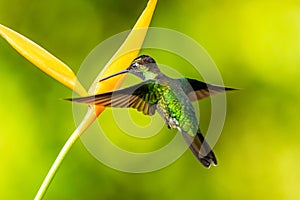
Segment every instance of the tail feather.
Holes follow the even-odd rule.
[[[202,134],[199,132],[197,133],[195,137],[193,137],[188,134],[183,132],[184,139],[185,139],[188,144],[190,144],[190,148],[193,153],[204,167],[208,168],[212,165],[216,166],[217,164],[217,160],[211,148],[204,138]]]

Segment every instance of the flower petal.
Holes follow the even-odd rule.
[[[32,63],[46,73],[61,83],[75,91],[82,96],[87,94],[83,86],[78,81],[76,76],[72,70],[65,64],[54,56],[38,45],[32,41],[18,33],[0,24],[0,35],[16,50],[23,56]]]
[[[149,0],[148,4],[146,8],[142,14],[131,32],[123,44],[117,52],[106,66],[103,71],[92,85],[92,87],[95,93],[101,92],[107,89],[114,89],[114,86],[118,83],[118,79],[114,79],[109,82],[106,81],[106,84],[97,84],[99,78],[124,68],[129,65],[132,60],[137,56],[139,52],[143,42],[146,35],[147,29],[151,21],[152,16],[156,6],[157,0]],[[49,185],[65,156],[72,146],[77,140],[80,136],[94,121],[98,116],[105,108],[101,106],[95,106],[88,110],[88,111],[84,118],[68,140],[61,151],[59,155],[52,166],[38,192],[35,199],[41,199],[44,195]],[[120,53],[134,43],[131,42],[135,40],[134,45],[137,49],[126,55],[123,55]],[[137,28],[145,28],[144,34],[143,32],[138,39],[134,33]]]
[[[90,91],[95,94],[113,90],[120,87],[123,82],[125,75],[118,76],[107,80],[103,82],[99,82],[100,79],[107,76],[124,69],[128,67],[133,60],[133,59],[137,57],[139,53],[147,33],[148,28],[152,18],[158,0],[149,0],[147,6],[141,15],[130,33],[124,42],[102,71],[97,78],[90,88]],[[97,116],[104,110],[104,106],[94,106],[96,115]]]

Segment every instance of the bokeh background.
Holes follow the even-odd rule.
[[[202,1],[196,0],[181,0],[165,1],[159,0],[151,25],[173,29],[186,34],[193,38],[207,50],[218,66],[226,85],[244,88],[240,91],[228,94],[227,119],[221,136],[214,149],[220,162],[219,166],[208,170],[199,165],[190,152],[186,152],[181,158],[171,165],[159,171],[143,174],[128,174],[111,169],[100,163],[90,155],[80,141],[75,144],[65,160],[46,194],[46,199],[281,199],[300,199],[300,135],[299,121],[300,101],[299,87],[300,81],[300,2],[295,0],[278,1],[256,0],[233,1],[227,0]],[[65,142],[75,128],[72,113],[72,105],[60,98],[72,96],[71,91],[40,71],[13,50],[4,40],[0,38],[0,112],[0,199],[32,199],[55,158]],[[84,59],[95,46],[109,37],[132,27],[147,3],[139,0],[123,1],[91,0],[61,1],[57,0],[49,1],[0,0],[0,22],[37,42],[77,71]],[[201,110],[201,125],[204,131],[209,121],[209,99],[199,103]],[[135,117],[139,124],[145,121]],[[176,66],[176,61],[170,60]],[[166,59],[172,58],[166,55]]]

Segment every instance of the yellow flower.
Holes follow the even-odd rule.
[[[18,33],[0,24],[0,36],[4,38],[11,46],[34,65],[61,83],[73,90],[80,95],[84,96],[88,94],[79,81],[72,69],[47,51],[32,41]],[[137,57],[144,40],[156,6],[157,0],[149,0],[147,6],[136,23],[131,32],[127,38],[97,78],[98,79],[121,70],[127,67],[135,57]],[[35,199],[41,199],[44,195],[49,185],[65,156],[69,150],[79,137],[90,125],[105,108],[101,106],[94,106],[89,110],[81,123],[68,140],[56,159],[53,165],[47,175]],[[93,93],[99,93],[116,88],[116,83],[120,88],[120,79],[125,77],[120,76],[113,79],[108,80],[103,83],[99,83],[96,79],[91,88],[94,88]],[[124,53],[129,49],[134,49],[128,53]]]

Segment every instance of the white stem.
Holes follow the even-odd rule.
[[[89,109],[89,110],[80,124],[67,141],[60,152],[50,169],[48,173],[38,191],[38,192],[35,197],[35,200],[39,200],[42,199],[46,192],[49,186],[60,166],[66,155],[69,151],[73,145],[84,131],[94,122],[97,117],[95,116],[94,109]]]

